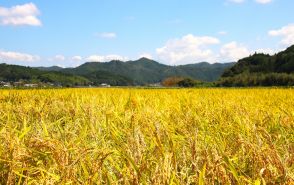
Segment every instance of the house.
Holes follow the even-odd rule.
[[[5,87],[11,87],[11,84],[8,82],[0,81],[0,86]]]
[[[11,87],[11,85],[9,84],[4,84],[3,87]]]
[[[101,87],[112,87],[110,85],[105,83],[101,83],[100,86]]]
[[[46,84],[46,85],[51,86],[55,86],[55,84],[49,82],[47,83]]]
[[[14,84],[14,86],[18,87],[23,86],[24,82],[20,81],[12,83]]]
[[[38,87],[38,84],[24,84],[24,87],[32,87],[30,88],[34,87]]]
[[[148,87],[162,87],[162,84],[160,83],[155,83],[151,84],[148,84]]]

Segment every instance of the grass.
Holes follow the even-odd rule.
[[[200,184],[292,184],[294,179],[294,90],[289,89],[136,89],[54,89],[50,90],[0,90],[0,184]]]

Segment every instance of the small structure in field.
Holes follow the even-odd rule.
[[[151,84],[148,84],[148,87],[162,87],[162,84],[160,83],[155,83]]]
[[[24,84],[24,87],[28,87],[33,88],[34,87],[38,87],[38,84]]]
[[[10,82],[8,82],[0,81],[0,86],[5,87],[11,87],[11,86]]]
[[[101,83],[100,86],[101,87],[111,87],[109,84],[105,83]]]

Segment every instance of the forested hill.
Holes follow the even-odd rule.
[[[175,76],[186,77],[199,80],[206,81],[210,82],[215,81],[220,78],[225,69],[231,67],[235,63],[229,63],[223,64],[219,63],[211,64],[205,62],[193,64],[184,65],[176,66],[172,66],[161,64],[153,60],[145,58],[140,59],[135,61],[130,61],[124,62],[120,61],[100,62],[88,62],[82,65],[75,68],[67,68],[60,71],[62,72],[71,74],[84,76],[92,81],[99,80],[96,76],[102,74],[106,74],[115,76],[120,79],[128,82],[132,82],[137,85],[143,85],[153,83],[157,83],[168,77]]]
[[[240,60],[232,67],[228,69],[224,72],[220,81],[219,80],[219,85],[224,86],[294,86],[294,45],[285,50],[274,55],[257,54],[244,58]]]
[[[43,71],[34,68],[15,65],[9,65],[2,63],[4,64],[0,64],[0,81],[5,82],[13,82],[34,83],[51,83],[56,85],[69,86],[85,85],[89,83],[89,80],[84,77],[79,76],[70,74],[65,74],[60,72],[50,71]]]

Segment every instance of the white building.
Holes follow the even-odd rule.
[[[99,85],[102,87],[111,87],[109,84],[103,83]]]

